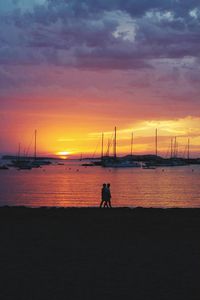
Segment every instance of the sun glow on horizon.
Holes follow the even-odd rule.
[[[169,152],[171,140],[176,138],[180,155],[184,154],[189,138],[190,140],[190,150],[192,156],[200,157],[200,117],[193,117],[189,116],[184,118],[156,120],[157,119],[142,119],[124,124],[117,124],[117,155],[122,155],[129,154],[131,150],[131,139],[133,133],[133,154],[150,154],[155,153],[155,130],[157,127],[158,137],[158,154],[165,156]],[[104,154],[113,155],[113,149],[114,127],[113,123],[98,124],[94,123],[96,122],[85,124],[85,128],[77,123],[74,124],[70,122],[66,125],[64,121],[51,123],[47,120],[43,123],[38,125],[37,144],[37,155],[51,156],[62,159],[86,157],[100,157],[102,149],[102,133],[104,133]],[[33,156],[34,148],[34,141],[31,135],[35,126],[27,121],[27,125],[23,131],[18,128],[12,132],[7,130],[2,131],[2,141],[6,141],[1,146],[1,154],[17,154],[19,141],[21,146],[21,151]],[[69,127],[71,124],[71,130]],[[8,145],[6,149],[6,144]]]
[[[56,155],[60,157],[59,158],[63,159],[67,159],[68,157],[71,153],[72,152],[66,151],[59,151],[61,152],[57,152]]]

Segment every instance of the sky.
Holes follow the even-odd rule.
[[[133,150],[135,154],[154,153],[154,141],[155,129],[158,128],[158,150],[160,155],[167,155],[171,138],[177,136],[180,155],[184,155],[187,142],[190,137],[191,151],[194,157],[200,157],[200,0],[94,0],[0,0],[0,153],[16,153],[19,142],[24,152],[33,153],[33,133],[37,128],[38,136],[38,154],[43,155],[52,155],[65,152],[72,156],[99,154],[101,133],[105,132],[105,144],[112,138],[114,126],[117,126],[118,154],[130,153],[130,142],[133,131],[134,145]]]

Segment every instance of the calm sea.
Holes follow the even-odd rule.
[[[15,169],[4,170],[0,170],[0,206],[9,205],[22,205],[34,207],[43,206],[62,206],[66,207],[73,206],[79,207],[88,206],[98,206],[100,202],[101,189],[102,183],[107,182],[111,183],[112,201],[114,207],[124,206],[135,207],[139,206],[146,207],[200,207],[200,166],[191,166],[160,168],[148,170],[138,168],[110,169],[99,167],[86,167],[80,166],[80,162],[68,162],[63,165],[52,165],[37,169],[19,171]]]

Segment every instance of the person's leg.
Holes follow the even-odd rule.
[[[102,200],[100,204],[100,209],[102,206],[104,201]]]

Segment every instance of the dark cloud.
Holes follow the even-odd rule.
[[[135,17],[139,17],[143,15],[147,12],[152,10],[163,11],[169,10],[174,11],[177,16],[184,16],[192,9],[199,6],[199,0],[190,0],[192,1],[184,0],[151,0],[153,1],[145,0],[125,0],[127,1],[121,0],[108,0],[110,1],[104,0],[82,0],[84,1],[76,0],[68,1],[62,0],[56,1],[58,0],[48,0],[50,7],[56,7],[60,6],[64,7],[68,7],[70,11],[73,11],[75,16],[85,16],[85,14],[94,13],[98,14],[103,11],[111,11],[118,10],[126,12]]]
[[[48,0],[44,5],[37,4],[30,10],[23,10],[19,7],[8,13],[2,15],[0,37],[0,64],[37,64],[44,63],[85,68],[116,69],[133,69],[151,67],[150,59],[165,58],[181,58],[189,56],[199,57],[200,49],[199,37],[200,27],[200,6],[199,1],[155,0],[125,0],[95,0],[73,0],[69,1],[59,0]]]

